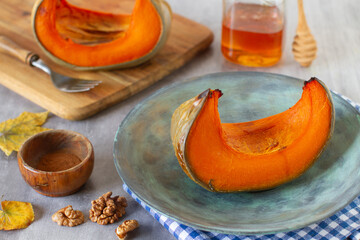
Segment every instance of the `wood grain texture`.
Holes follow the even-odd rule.
[[[137,67],[123,70],[90,72],[77,72],[56,65],[48,60],[43,54],[35,42],[30,25],[30,14],[33,1],[29,0],[23,1],[16,0],[3,2],[0,11],[0,35],[5,35],[22,47],[37,53],[57,72],[79,78],[102,80],[101,84],[90,91],[81,93],[67,93],[58,91],[52,84],[48,75],[37,68],[30,68],[18,60],[5,54],[0,54],[0,83],[10,89],[62,118],[73,120],[80,120],[90,116],[114,104],[131,96],[158,81],[168,74],[186,63],[198,53],[208,47],[213,39],[213,34],[208,28],[195,22],[178,15],[173,16],[172,28],[166,44],[162,50],[151,60]]]
[[[35,54],[30,51],[27,50],[22,48],[18,45],[16,44],[10,39],[4,36],[1,36],[0,34],[0,53],[4,54],[8,54],[14,57],[18,58],[18,59],[26,64],[31,65],[30,61],[34,56]],[[36,59],[39,59],[37,58],[39,57],[35,56]]]
[[[20,171],[24,179],[34,190],[43,195],[54,197],[64,196],[69,195],[77,191],[86,183],[92,172],[94,164],[94,151],[92,145],[87,138],[80,134],[72,131],[62,130],[49,130],[35,135],[26,141],[22,146],[18,153],[18,163]],[[69,168],[65,170],[53,171],[38,170],[45,166],[48,170],[54,167],[49,165],[54,160],[58,161],[57,168],[61,165],[69,164]],[[70,155],[77,158],[80,162],[70,167],[68,156]],[[59,153],[66,158],[62,158],[58,154]],[[57,159],[50,159],[51,155]],[[47,159],[48,163],[44,163]]]

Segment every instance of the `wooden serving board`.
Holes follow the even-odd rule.
[[[123,70],[90,72],[78,72],[67,69],[54,64],[45,57],[36,43],[32,33],[30,16],[34,0],[13,0],[9,1],[2,1],[0,11],[0,34],[8,37],[21,46],[39,54],[44,61],[57,72],[77,77],[81,77],[90,79],[101,80],[101,84],[88,92],[78,93],[67,93],[57,90],[52,84],[48,75],[40,70],[28,66],[16,59],[0,53],[0,83],[15,92],[62,118],[72,120],[80,120],[90,116],[112,105],[133,95],[161,79],[186,63],[198,53],[208,47],[213,39],[213,34],[207,27],[178,15],[174,14],[171,31],[165,47],[150,61],[140,66]]]

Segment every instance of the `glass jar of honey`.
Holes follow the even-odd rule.
[[[284,0],[223,0],[223,9],[222,32],[221,48],[223,56],[229,61],[246,66],[257,67],[262,67],[271,66],[277,63],[281,59],[283,43],[283,36],[285,19],[284,12]]]

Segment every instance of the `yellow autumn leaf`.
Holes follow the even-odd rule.
[[[14,201],[2,201],[1,204],[2,210],[0,210],[0,230],[12,230],[25,228],[29,226],[34,220],[34,212],[31,203],[26,202]]]
[[[18,151],[21,146],[28,138],[37,133],[45,131],[50,129],[39,127],[46,122],[48,116],[48,112],[34,113],[24,112],[14,119],[10,119],[0,123],[0,149],[8,156],[14,151]]]

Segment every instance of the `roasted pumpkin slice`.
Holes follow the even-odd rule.
[[[171,20],[171,10],[168,4],[163,0],[136,0],[131,15],[103,13],[80,8],[69,3],[65,0],[37,0],[34,6],[32,16],[32,26],[35,37],[38,43],[47,56],[58,64],[77,70],[93,70],[123,68],[136,66],[148,60],[152,57],[164,46],[170,28]]]
[[[294,106],[283,112],[269,117],[249,122],[233,123],[221,123],[218,111],[218,100],[222,95],[221,90],[208,90],[180,105],[175,111],[172,117],[171,128],[171,136],[176,156],[184,172],[194,181],[208,190],[218,192],[253,191],[270,189],[296,178],[306,171],[319,156],[332,134],[334,126],[335,116],[331,95],[329,91],[324,84],[315,77],[304,83],[302,96]]]

